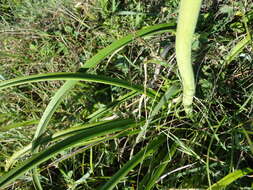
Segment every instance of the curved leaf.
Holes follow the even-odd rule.
[[[132,84],[124,80],[117,79],[104,76],[100,76],[88,74],[80,73],[50,73],[46,74],[41,74],[22,77],[12,79],[1,82],[0,83],[0,89],[2,89],[23,84],[34,82],[46,81],[53,80],[72,80],[79,81],[94,82],[106,84],[113,85],[132,90],[140,92],[144,94],[145,94],[144,89],[142,86],[137,86],[139,85]],[[155,97],[155,92],[150,89],[146,89],[146,94],[151,97]]]
[[[251,42],[251,37],[249,34],[248,36],[244,38],[240,41],[234,46],[226,57],[225,59],[225,63],[228,64],[233,61],[236,57],[237,56],[239,55],[246,46],[247,45]]]
[[[0,178],[0,188],[2,188],[12,182],[20,176],[29,170],[37,166],[41,163],[51,158],[58,153],[62,151],[79,145],[79,144],[92,138],[96,138],[100,137],[104,135],[107,135],[120,131],[136,127],[139,124],[135,121],[130,119],[125,119],[127,120],[119,120],[111,121],[108,125],[101,127],[100,125],[93,127],[87,129],[81,132],[67,138],[38,153],[33,155],[33,156],[19,165],[8,172]]]
[[[237,170],[227,175],[220,180],[216,183],[212,185],[212,186],[207,189],[209,190],[218,190],[223,189],[230,184],[239,178],[253,172],[253,169],[249,168],[244,168],[246,169],[238,170]]]
[[[167,24],[160,24],[144,28],[132,34],[130,34],[116,41],[110,45],[105,48],[101,50],[94,56],[90,59],[84,64],[83,68],[92,68],[94,67],[108,55],[111,54],[118,49],[131,42],[137,38],[149,35],[151,35],[157,32],[169,32],[167,31],[173,32],[174,30],[175,24],[173,23],[169,23]]]
[[[29,120],[31,121],[26,121],[22,122],[14,123],[7,125],[6,125],[2,127],[0,127],[0,132],[5,132],[11,129],[30,125],[38,124],[39,121],[37,120]]]
[[[149,27],[140,30],[133,34],[131,34],[116,41],[110,45],[100,51],[94,56],[85,63],[83,68],[90,68],[94,67],[98,64],[106,57],[125,45],[126,45],[131,42],[135,39],[139,37],[142,37],[150,35],[157,33],[161,33],[171,31],[172,33],[174,32],[173,27],[176,25],[173,23],[171,24],[162,24]],[[44,132],[47,125],[53,114],[63,98],[75,85],[78,82],[74,81],[68,81],[59,89],[50,102],[45,111],[40,121],[36,131],[33,140],[34,138],[33,142],[36,143],[37,138]]]
[[[111,54],[118,49],[131,42],[135,39],[139,37],[143,37],[148,35],[152,35],[156,33],[162,33],[167,32],[169,31],[174,32],[174,28],[175,24],[174,23],[170,24],[161,24],[145,28],[138,31],[134,34],[131,34],[121,39],[116,41],[109,46],[100,51],[85,63],[85,68],[89,68],[94,67],[98,64],[105,58]],[[47,125],[52,116],[60,102],[77,83],[77,81],[67,81],[57,92],[53,97],[43,114],[36,131],[34,138],[34,140],[44,132]]]
[[[139,152],[121,168],[105,185],[98,189],[101,190],[111,190],[118,184],[120,180],[124,177],[135,167],[141,162],[148,156],[153,153],[157,151],[159,146],[165,142],[167,136],[161,135],[156,139],[154,140],[150,143],[144,148]]]
[[[97,126],[95,127],[104,127],[111,124],[112,121],[102,121],[93,123],[85,124],[81,124],[77,126],[71,127],[67,129],[59,131],[55,133],[49,137],[41,137],[37,143],[41,145],[61,139],[66,138],[70,136],[74,135],[83,131],[89,128]],[[15,151],[13,155],[9,158],[6,160],[5,171],[8,171],[17,160],[17,159],[21,157],[27,153],[31,151],[32,147],[32,143],[31,143],[26,146],[22,147],[22,149]],[[87,143],[91,143],[91,141],[87,141]]]
[[[166,167],[170,162],[175,153],[177,148],[177,144],[174,143],[171,148],[167,153],[167,154],[164,158],[162,162],[155,168],[151,168],[152,170],[146,174],[148,179],[148,180],[143,183],[141,182],[138,189],[140,190],[143,189],[148,190],[152,189],[152,188],[155,184],[166,168]],[[145,179],[145,178],[146,177],[142,178]]]

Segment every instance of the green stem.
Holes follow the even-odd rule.
[[[191,51],[193,36],[196,26],[202,0],[181,0],[180,5],[178,23],[177,27],[176,40],[176,54],[177,62],[180,74],[182,79],[183,89],[183,103],[185,111],[189,115],[192,111],[192,106],[193,98],[195,94],[195,83],[193,70],[192,66],[191,55]]]

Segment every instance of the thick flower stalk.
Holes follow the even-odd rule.
[[[176,37],[176,55],[177,63],[181,77],[183,86],[183,103],[185,111],[188,115],[192,112],[192,108],[193,98],[195,94],[195,84],[193,68],[192,69],[191,50],[193,37],[197,22],[202,0],[181,0],[180,4],[178,21]]]

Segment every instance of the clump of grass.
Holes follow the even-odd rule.
[[[190,118],[184,114],[181,98],[180,81],[178,80],[175,53],[173,49],[177,12],[180,1],[111,1],[57,1],[61,6],[49,5],[51,1],[44,1],[43,8],[49,14],[38,14],[33,10],[24,10],[23,15],[33,15],[30,21],[28,16],[17,25],[11,17],[21,7],[25,9],[34,9],[40,2],[26,1],[25,5],[18,1],[11,3],[3,2],[4,14],[0,27],[4,27],[0,49],[1,75],[0,127],[1,147],[0,181],[1,187],[20,189],[31,189],[34,182],[37,189],[52,189],[56,188],[69,189],[130,189],[162,189],[181,188],[220,189],[224,187],[232,189],[251,188],[252,158],[252,85],[251,48],[251,2],[246,3],[225,1],[213,2],[204,1],[201,10],[193,41],[188,41],[188,53],[192,49],[192,59],[195,64],[197,91]],[[167,47],[167,54],[160,56]],[[37,168],[32,175],[31,168]],[[165,22],[169,24],[152,25]],[[30,30],[25,30],[27,26],[31,26]],[[9,28],[16,29],[8,33]],[[31,175],[35,178],[33,183]],[[27,7],[29,3],[33,6]]]

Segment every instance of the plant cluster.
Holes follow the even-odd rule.
[[[252,133],[253,123],[253,84],[252,45],[253,3],[249,1],[171,0],[151,1],[123,0],[73,0],[43,0],[39,1],[27,0],[1,0],[0,5],[0,65],[0,189],[80,189],[139,189],[206,189],[210,190],[223,189],[252,189],[253,155]]]

